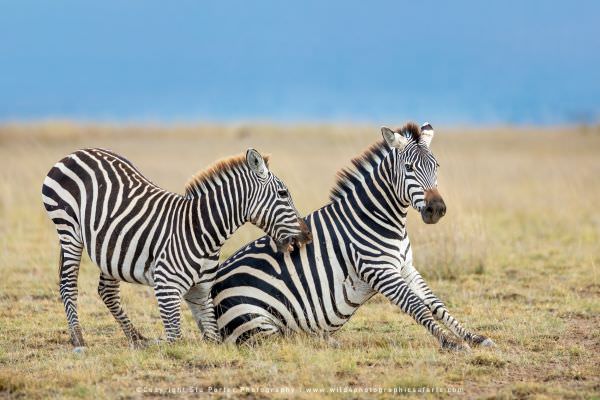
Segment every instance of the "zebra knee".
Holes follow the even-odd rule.
[[[100,298],[104,301],[104,299],[106,287],[103,281],[100,281],[97,288],[97,292]]]
[[[101,281],[98,286],[97,290],[100,297],[107,306],[113,303],[119,303],[118,298],[117,290],[113,286]]]
[[[109,287],[105,282],[101,280],[98,285],[97,290],[98,295],[99,295],[102,300],[105,300],[105,297],[107,297],[109,291]]]
[[[433,316],[438,320],[444,320],[448,314],[445,304],[438,300],[431,302],[429,306]]]

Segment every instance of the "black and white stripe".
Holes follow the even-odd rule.
[[[331,203],[307,216],[305,220],[311,231],[313,240],[311,244],[287,254],[278,254],[267,238],[261,238],[241,249],[223,264],[217,275],[213,292],[220,330],[226,341],[240,342],[257,335],[284,334],[294,332],[305,332],[322,335],[336,331],[347,322],[357,309],[376,293],[381,293],[407,313],[439,340],[442,348],[465,349],[470,344],[492,345],[491,339],[468,332],[451,316],[442,302],[436,298],[413,265],[412,251],[406,229],[407,210],[411,206],[420,211],[425,222],[434,223],[445,213],[445,206],[436,188],[437,163],[428,146],[434,133],[430,126],[419,127],[409,124],[395,132],[384,127],[384,141],[373,146],[361,156],[353,160],[354,168],[341,171],[337,187],[332,192]],[[464,344],[449,335],[435,320],[441,321],[452,333],[469,344]]]
[[[100,269],[98,292],[132,344],[139,344],[144,338],[134,327],[121,306],[119,290],[120,281],[154,286],[168,341],[180,338],[180,305],[182,296],[190,307],[204,335],[210,340],[220,341],[210,291],[217,269],[220,247],[245,221],[251,221],[277,241],[278,247],[285,250],[300,237],[306,237],[306,227],[300,219],[285,185],[269,171],[265,160],[252,148],[245,155],[223,160],[196,176],[187,186],[185,196],[169,192],[150,182],[126,159],[104,149],[88,149],[75,152],[55,164],[45,178],[42,191],[44,205],[57,230],[60,244],[60,263],[59,267],[60,293],[64,303],[73,345],[84,346],[77,314],[77,279],[82,251],[86,249],[91,259]]]

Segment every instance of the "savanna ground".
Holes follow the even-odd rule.
[[[184,310],[183,342],[131,351],[123,334],[96,293],[98,269],[85,258],[80,273],[79,314],[88,348],[83,354],[74,354],[68,341],[64,311],[58,293],[58,250],[56,234],[41,205],[40,187],[47,170],[60,158],[78,148],[102,145],[126,156],[155,183],[180,194],[188,177],[216,159],[254,147],[272,155],[271,169],[287,182],[300,212],[307,213],[325,203],[337,170],[380,136],[375,126],[268,126],[252,125],[168,127],[74,125],[67,123],[0,126],[0,397],[30,398],[65,397],[135,398],[158,395],[149,391],[194,387],[198,390],[247,387],[263,391],[267,388],[288,388],[303,398],[321,397],[306,391],[335,388],[416,390],[425,387],[453,391],[463,398],[598,398],[600,391],[600,284],[598,275],[600,230],[600,128],[451,130],[438,128],[432,147],[440,162],[439,185],[448,206],[448,214],[438,225],[424,226],[417,214],[411,211],[409,225],[417,266],[457,318],[474,331],[491,336],[498,346],[494,349],[474,349],[469,355],[441,352],[432,336],[380,296],[371,299],[336,336],[338,346],[317,338],[301,336],[270,341],[252,347],[214,346],[202,342],[188,310]],[[122,284],[123,302],[135,325],[150,338],[164,334],[151,288]],[[260,233],[246,226],[225,245],[224,257]],[[269,396],[261,391],[244,394],[250,399]],[[371,397],[364,393],[346,393],[347,398]],[[221,392],[218,397],[239,395]],[[191,397],[208,395],[187,393]]]

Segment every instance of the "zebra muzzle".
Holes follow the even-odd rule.
[[[276,242],[277,247],[278,251],[283,252],[290,252],[294,250],[294,237],[291,236],[284,239],[278,240]]]
[[[298,247],[302,247],[302,246],[311,242],[312,242],[312,233],[303,219],[299,219],[298,221],[299,221],[301,231],[298,235],[294,237],[294,242]]]
[[[430,189],[425,191],[425,200],[426,206],[422,209],[421,214],[423,221],[428,224],[434,224],[438,222],[446,213],[446,206],[444,201],[437,189]]]

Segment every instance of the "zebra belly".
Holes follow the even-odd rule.
[[[312,304],[319,304],[320,310],[312,315],[317,315],[315,328],[305,331],[311,333],[332,333],[338,330],[345,324],[346,324],[360,306],[366,302],[374,293],[370,287],[365,283],[361,281],[357,281],[346,275],[345,279],[340,279],[335,281],[331,291],[323,292],[322,298],[317,298]],[[328,298],[332,300],[329,303],[324,300]]]
[[[108,247],[103,253],[102,249],[103,241],[96,242],[96,248],[101,250],[95,253],[93,257],[90,253],[90,258],[99,268],[103,274],[125,282],[136,283],[153,286],[154,282],[153,276],[154,272],[154,263],[149,254],[142,250],[140,255],[136,257],[132,256],[140,251],[137,245],[114,247],[108,252]],[[111,257],[106,257],[107,252],[112,255]],[[87,242],[85,247],[88,248]]]
[[[84,243],[91,260],[97,265],[104,274],[119,280],[134,283],[138,283],[152,286],[154,281],[153,277],[156,255],[158,250],[153,242],[153,235],[143,235],[144,230],[140,229],[139,225],[129,223],[127,219],[117,217],[103,219],[102,225],[98,226],[98,222],[93,220],[87,222],[89,229],[82,229]]]
[[[218,325],[224,334],[226,342],[234,342],[246,335],[261,332],[270,332],[284,334],[297,333],[302,332],[320,335],[336,332],[349,320],[362,303],[349,304],[342,302],[330,308],[322,308],[317,312],[314,308],[306,309],[298,305],[287,304],[277,299],[268,299],[264,297],[264,292],[256,288],[248,287],[237,287],[219,291],[215,298],[218,317]],[[317,307],[324,307],[322,303]],[[368,299],[371,295],[363,298]]]
[[[234,342],[245,335],[257,331],[277,332],[281,333],[304,332],[311,334],[325,334],[337,331],[348,321],[358,308],[372,296],[374,292],[366,283],[346,277],[340,276],[326,286],[321,287],[320,293],[307,287],[300,288],[293,285],[292,281],[286,281],[263,271],[242,265],[237,265],[228,276],[219,276],[219,280],[213,292],[219,327],[225,335],[226,342]],[[250,273],[255,277],[255,281],[249,280]]]

